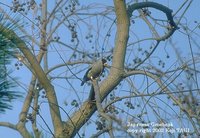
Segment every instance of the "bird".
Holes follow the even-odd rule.
[[[91,67],[87,70],[84,76],[82,81],[81,86],[83,86],[86,81],[87,83],[87,81],[95,79],[101,75],[104,69],[107,65],[107,63],[106,59],[103,58],[103,59],[97,61],[93,63]]]

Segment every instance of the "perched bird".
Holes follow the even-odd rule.
[[[87,81],[95,79],[100,76],[103,71],[105,66],[107,66],[107,62],[106,64],[107,61],[105,59],[101,59],[101,60],[96,61],[98,62],[93,63],[91,67],[87,70],[84,76],[82,81],[81,86],[83,86],[86,81],[87,83]]]

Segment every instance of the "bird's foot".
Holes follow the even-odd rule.
[[[94,79],[92,75],[90,78],[93,82]]]

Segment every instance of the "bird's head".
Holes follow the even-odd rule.
[[[107,64],[107,60],[106,59],[102,59],[103,66],[105,67],[109,64]]]

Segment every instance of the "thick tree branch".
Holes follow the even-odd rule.
[[[35,73],[37,78],[38,78],[40,84],[42,85],[46,92],[48,101],[49,102],[50,110],[55,131],[55,135],[59,135],[59,133],[62,133],[62,123],[60,113],[58,106],[56,106],[54,105],[58,105],[56,94],[54,88],[51,84],[45,73],[39,63],[35,56],[34,56],[26,45],[13,31],[6,29],[4,30],[8,35],[9,33],[8,39],[12,41],[13,43],[17,44],[17,46],[19,49],[23,54],[28,61],[30,63],[31,67]]]
[[[122,69],[123,71],[124,66],[124,62],[126,53],[126,49],[129,35],[129,31],[130,23],[126,10],[126,5],[124,0],[114,0],[115,11],[117,20],[117,30],[116,34],[115,47],[113,55],[113,62],[112,66],[116,68],[111,68],[111,71]]]
[[[114,138],[114,135],[112,129],[112,120],[105,112],[101,104],[101,97],[99,89],[98,80],[96,79],[92,81],[93,87],[94,87],[95,97],[97,110],[100,116],[104,118],[108,123],[108,125],[106,127],[107,131],[109,132],[110,138]]]
[[[116,36],[115,47],[113,55],[113,62],[110,73],[107,78],[100,85],[100,89],[101,101],[103,101],[107,96],[119,83],[123,78],[124,70],[124,63],[128,38],[129,30],[129,19],[126,10],[126,4],[124,0],[114,0],[116,16],[117,16],[117,29]],[[77,132],[92,115],[97,109],[96,104],[86,101],[78,111],[73,114],[71,119],[66,122],[65,132],[71,137],[75,136]],[[72,121],[74,125],[75,123],[76,128],[72,126]]]
[[[6,127],[10,128],[14,130],[18,130],[17,129],[16,125],[12,124],[8,122],[0,122],[0,126]]]
[[[25,127],[21,125],[15,125],[8,122],[0,122],[0,126],[6,127],[17,131],[20,133],[22,137],[27,138],[31,138],[32,137],[26,128],[27,127]]]
[[[33,90],[35,85],[36,79],[34,75],[31,80],[31,82],[29,86],[28,92],[23,105],[22,110],[19,116],[19,120],[17,124],[18,126],[25,127],[26,120],[29,109],[33,98],[33,92],[34,94]]]
[[[129,19],[132,15],[132,14],[134,11],[135,10],[148,7],[154,8],[165,13],[168,20],[170,26],[167,28],[169,29],[167,33],[165,35],[155,39],[158,41],[163,41],[167,39],[171,36],[172,36],[176,29],[178,29],[177,25],[176,24],[173,19],[172,12],[172,10],[165,6],[158,3],[152,2],[139,2],[141,3],[136,3],[129,6],[127,11],[128,13]]]

